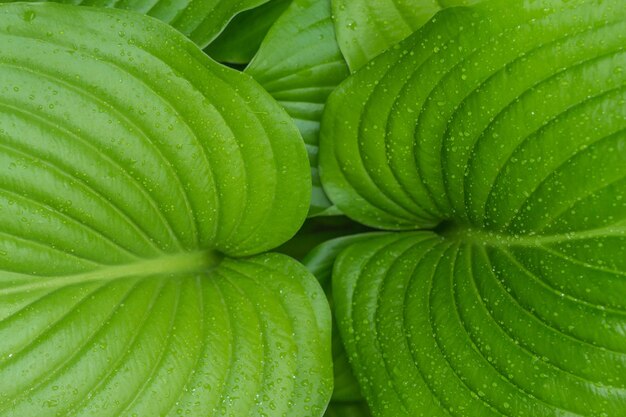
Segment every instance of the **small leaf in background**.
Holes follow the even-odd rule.
[[[258,7],[239,13],[226,27],[215,40],[212,41],[204,50],[208,55],[219,62],[234,64],[248,64],[257,52],[268,31],[274,23],[291,3],[293,0],[271,0],[266,3]]]
[[[333,275],[333,299],[342,339],[368,404],[377,417],[421,416],[502,416],[594,415],[621,416],[626,408],[626,188],[626,53],[626,12],[621,1],[494,1],[467,8],[448,8],[414,34],[366,65],[331,95],[322,125],[321,156],[322,181],[330,198],[347,215],[369,226],[396,231],[437,226],[434,232],[393,233],[351,245],[338,256]]]
[[[342,251],[354,243],[362,241],[381,235],[383,233],[357,233],[328,240],[311,250],[302,262],[309,271],[314,274],[322,286],[332,308],[333,301],[331,276],[335,260]],[[333,343],[332,347],[335,385],[332,400],[336,402],[350,402],[361,401],[363,398],[350,366],[334,320],[333,321]]]
[[[329,406],[324,417],[372,417],[365,402],[355,402],[353,403],[349,402],[345,403],[339,402],[332,402]]]
[[[359,385],[354,375],[336,324],[333,317],[332,342],[334,385],[333,396],[325,417],[335,416],[340,417],[369,417],[370,414],[362,396]],[[302,261],[308,270],[315,275],[322,286],[332,308],[333,303],[331,275],[335,260],[342,251],[355,243],[384,235],[384,233],[363,233],[348,235],[328,240],[314,248]]]
[[[271,28],[258,53],[245,71],[257,81],[284,107],[293,119],[301,132],[307,147],[312,171],[313,187],[310,216],[340,214],[329,202],[321,186],[317,172],[318,158],[319,125],[326,99],[336,86],[348,76],[348,69],[338,47],[331,19],[330,0],[294,0],[290,6]]]
[[[152,16],[172,26],[184,34],[202,48],[206,47],[211,41],[215,39],[233,17],[239,13],[260,6],[270,0],[156,0],[147,2],[143,0],[32,0],[36,2],[55,2],[65,4],[90,6],[90,7],[113,8],[132,11]],[[0,3],[14,3],[18,0],[0,0]]]
[[[265,254],[243,258],[275,247],[293,236],[307,216],[310,194],[310,171],[300,133],[284,110],[248,76],[216,64],[183,35],[157,20],[125,11],[60,5],[15,3],[0,5],[0,76],[2,92],[0,107],[0,416],[80,416],[251,415],[322,416],[332,391],[329,308],[319,284],[303,266],[283,255]]]
[[[413,33],[434,16],[440,10],[449,7],[472,5],[485,0],[379,0],[375,1],[367,0],[332,0],[332,6],[338,42],[342,52],[350,68],[354,72],[381,53],[393,46]]]
[[[307,219],[296,235],[291,239],[275,249],[276,252],[283,253],[298,260],[311,257],[313,252],[317,252],[316,247],[325,242],[332,242],[344,238],[348,239],[353,235],[369,231],[370,229],[343,216],[320,216]],[[330,282],[330,278],[333,260],[329,260],[328,269],[323,271],[325,278]],[[327,265],[320,258],[320,268]],[[319,278],[317,270],[313,272]],[[337,252],[332,256],[337,256]],[[319,259],[316,255],[315,259]]]

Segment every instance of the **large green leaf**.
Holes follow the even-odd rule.
[[[335,87],[348,76],[348,69],[337,44],[330,11],[330,0],[295,0],[270,30],[257,55],[245,71],[252,76],[279,101],[295,121],[306,143],[311,165],[313,182],[313,190],[310,215],[331,214],[340,214],[331,205],[323,191],[317,175],[319,131],[320,121],[326,100]]]
[[[352,71],[357,70],[379,54],[407,37],[423,25],[439,11],[448,7],[471,5],[485,0],[379,0],[375,1],[367,0],[332,0],[332,6],[339,45]]]
[[[248,76],[211,62],[193,43],[163,23],[134,13],[54,4],[16,4],[0,5],[0,75],[2,92],[0,110],[0,416],[85,416],[246,415],[321,416],[333,388],[330,364],[330,316],[323,292],[312,275],[290,258],[273,254],[236,259],[272,248],[292,236],[304,220],[309,206],[310,181],[305,149],[296,127],[281,107]]]
[[[271,0],[266,3],[258,7],[243,12],[237,15],[228,25],[224,30],[205,50],[207,54],[217,61],[235,64],[248,64],[256,54],[262,42],[270,28],[290,4],[292,0]]]
[[[436,232],[393,234],[352,245],[335,263],[333,296],[342,336],[363,391],[375,416],[547,416],[566,415],[623,416],[626,405],[626,97],[626,10],[620,0],[520,1],[497,0],[469,8],[449,9],[406,40],[355,74],[331,96],[322,126],[321,157],[322,178],[329,196],[347,215],[372,226],[389,229],[412,229],[440,224]]]
[[[443,239],[432,233],[420,232],[394,234],[353,245],[340,256],[335,271],[335,306],[343,339],[365,395],[376,416],[559,416],[563,415],[622,416],[626,402],[626,236],[623,229],[611,236],[571,238],[503,239],[488,235],[481,237],[467,232]]]
[[[321,172],[326,192],[345,214],[367,225],[389,229],[411,229],[435,225],[443,219],[456,219],[483,227],[515,233],[537,232],[551,233],[566,229],[569,221],[581,221],[574,227],[593,228],[620,216],[625,203],[618,199],[609,204],[593,201],[616,194],[623,169],[623,87],[626,72],[621,70],[624,64],[624,9],[607,0],[599,7],[583,0],[571,1],[557,13],[542,0],[527,8],[516,1],[506,10],[498,10],[501,1],[471,8],[447,9],[433,22],[350,78],[333,93],[327,105],[321,139]],[[594,203],[603,207],[603,215],[589,211]],[[581,9],[590,15],[584,19],[575,18]]]
[[[270,0],[31,0],[35,2],[54,2],[68,4],[98,7],[115,8],[133,11],[152,16],[171,25],[187,36],[201,47],[207,46],[224,28],[233,17],[243,11],[257,7]],[[0,0],[0,3],[7,3],[17,2],[21,0]]]

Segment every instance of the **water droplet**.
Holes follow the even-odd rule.
[[[32,10],[28,10],[24,12],[22,16],[23,20],[27,22],[32,22],[36,17],[36,13]]]

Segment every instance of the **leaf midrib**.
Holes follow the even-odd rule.
[[[105,265],[100,268],[86,272],[68,275],[52,277],[43,277],[35,282],[31,282],[6,288],[0,289],[0,296],[49,289],[58,288],[98,281],[112,281],[125,278],[134,278],[154,276],[174,275],[184,273],[207,272],[217,267],[223,259],[223,255],[214,249],[166,255],[158,258],[146,259],[131,263],[119,265]]]
[[[598,228],[557,234],[545,235],[533,235],[531,231],[527,234],[507,234],[483,229],[479,229],[464,225],[458,225],[452,222],[445,222],[436,229],[435,231],[442,236],[471,242],[489,246],[500,246],[537,247],[545,245],[562,243],[562,242],[579,240],[592,239],[596,237],[607,237],[611,236],[620,237],[626,237],[626,221]]]

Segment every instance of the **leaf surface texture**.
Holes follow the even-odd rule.
[[[282,108],[248,76],[213,63],[189,39],[157,20],[118,10],[50,4],[7,4],[0,6],[0,77],[3,81],[0,119],[0,416],[236,415],[271,415],[322,416],[333,386],[330,364],[330,317],[324,295],[314,278],[301,266],[286,256],[272,254],[256,255],[288,240],[303,222],[309,207],[310,181],[306,152],[298,131]]]
[[[626,11],[620,1],[507,1],[493,1],[466,8],[451,8],[353,75],[331,96],[322,126],[321,173],[325,188],[332,201],[351,218],[388,231],[438,227],[432,232],[397,233],[354,244],[342,253],[335,265],[333,296],[341,335],[364,393],[375,416],[543,416],[588,415],[621,416],[626,408],[626,143],[625,84]]]
[[[295,0],[270,30],[259,51],[246,71],[260,83],[287,111],[294,120],[305,140],[312,170],[313,189],[311,207],[309,215],[338,214],[337,210],[332,207],[321,186],[318,174],[318,150],[320,122],[327,98],[337,85],[347,77],[349,72],[338,46],[331,17],[330,0]]]

